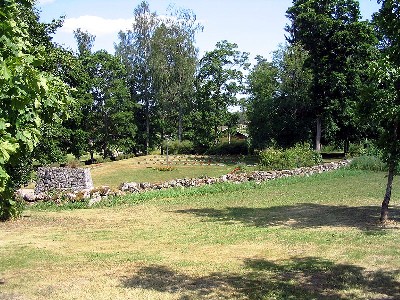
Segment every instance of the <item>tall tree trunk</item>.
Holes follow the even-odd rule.
[[[321,141],[322,125],[321,116],[317,116],[316,132],[315,149],[318,152],[322,151],[321,150]]]
[[[182,105],[179,105],[179,109],[178,122],[178,141],[181,142],[182,140],[182,134],[183,128],[182,130],[183,125],[182,127],[182,122],[183,114]]]
[[[394,176],[395,169],[396,163],[392,159],[389,163],[388,181],[387,182],[386,192],[382,203],[380,221],[383,222],[387,221],[388,217],[388,215],[389,205],[391,197],[392,187]]]
[[[149,104],[149,100],[146,100],[146,155],[150,154],[149,153],[149,149],[150,131],[150,121]]]
[[[346,138],[344,142],[344,154],[348,154],[350,149],[350,143],[349,139]]]
[[[392,187],[395,171],[397,164],[396,158],[397,156],[397,147],[395,147],[390,154],[389,165],[388,178],[386,190],[383,202],[382,203],[380,221],[383,222],[387,221],[388,217],[389,204],[390,202]],[[395,121],[393,125],[393,134],[392,138],[395,143],[398,139],[398,125],[399,127],[398,121]]]

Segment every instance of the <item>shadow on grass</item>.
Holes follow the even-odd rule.
[[[225,209],[198,209],[178,210],[177,213],[192,214],[202,217],[208,218],[213,221],[232,222],[240,222],[250,226],[263,227],[284,225],[296,228],[310,228],[330,226],[337,227],[341,227],[346,226],[368,231],[378,231],[381,227],[377,226],[377,222],[379,218],[379,207],[375,206],[361,206],[356,207],[344,206],[335,206],[315,204],[305,203],[291,206],[281,206],[265,208],[229,207]],[[399,222],[400,209],[391,209],[390,212],[393,221]]]
[[[155,265],[142,267],[131,277],[123,279],[123,287],[128,288],[138,288],[174,294],[178,294],[181,299],[277,299],[320,299],[324,300],[343,299],[400,299],[400,283],[394,279],[399,276],[400,272],[368,272],[358,266],[339,264],[334,264],[333,262],[312,257],[306,258],[296,258],[278,263],[265,260],[251,259],[244,261],[244,272],[240,274],[214,273],[207,276],[196,277],[177,272],[167,267]]]

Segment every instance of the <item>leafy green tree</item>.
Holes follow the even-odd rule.
[[[88,32],[84,31],[80,28],[78,28],[78,29],[74,31],[74,35],[77,42],[79,56],[84,56],[90,54],[92,51],[96,37]]]
[[[86,64],[91,79],[89,87],[92,98],[92,103],[88,118],[90,139],[92,139],[96,150],[103,153],[104,157],[111,155],[113,151],[117,150],[131,153],[135,151],[136,144],[135,139],[137,130],[135,117],[136,103],[132,102],[130,98],[128,86],[126,79],[126,71],[124,65],[120,62],[119,58],[102,50],[86,57]]]
[[[15,171],[21,164],[21,160],[33,151],[38,142],[42,124],[57,121],[62,117],[70,100],[68,87],[56,77],[39,69],[44,59],[44,47],[34,47],[30,42],[31,37],[26,23],[18,19],[22,10],[31,9],[33,5],[32,1],[26,0],[22,1],[10,0],[4,0],[0,16],[0,22],[2,30],[0,49],[0,100],[2,104],[0,108],[0,219],[4,220],[17,215],[18,211],[13,196],[15,190],[19,187],[23,174]]]
[[[119,33],[119,43],[115,45],[116,55],[119,56],[127,71],[128,81],[132,100],[141,105],[145,127],[144,130],[144,147],[147,154],[155,138],[155,132],[153,129],[157,123],[154,119],[155,113],[155,105],[153,79],[151,64],[150,59],[152,49],[151,44],[155,29],[157,28],[159,21],[156,14],[151,12],[148,2],[143,1],[134,9],[134,22],[131,30]]]
[[[248,128],[251,140],[252,146],[257,149],[261,149],[274,142],[273,123],[276,118],[272,118],[276,115],[274,99],[279,87],[278,74],[279,71],[277,67],[259,55],[256,59],[257,63],[247,76],[249,96],[247,107],[247,115],[249,122],[249,126]]]
[[[310,140],[312,122],[310,118],[311,109],[310,100],[310,89],[312,78],[312,73],[303,65],[308,57],[307,52],[299,45],[292,45],[283,47],[274,53],[272,64],[261,57],[258,57],[258,62],[248,77],[249,85],[249,92],[250,96],[248,102],[249,129],[252,140],[253,147],[261,149],[267,146],[274,146],[289,147],[301,142]]]
[[[279,86],[278,93],[275,94],[275,101],[276,113],[272,116],[275,133],[275,140],[279,146],[286,147],[291,147],[299,143],[312,141],[312,100],[310,97],[310,89],[312,84],[313,78],[312,72],[304,65],[309,57],[308,52],[299,44],[294,44],[282,48],[274,53],[273,64],[278,68]]]
[[[158,106],[159,117],[161,121],[161,135],[167,134],[170,136],[175,135],[180,143],[182,140],[184,115],[188,113],[189,103],[194,94],[194,81],[197,59],[197,50],[194,45],[196,32],[202,28],[196,22],[196,16],[189,10],[178,10],[160,24],[155,31],[152,40],[151,62],[156,101]]]
[[[311,89],[311,94],[313,101],[313,113],[317,124],[315,138],[317,151],[321,148],[322,125],[325,124],[325,138],[335,137],[339,131],[342,139],[349,140],[357,129],[353,122],[354,116],[353,103],[359,101],[360,82],[359,77],[363,62],[368,61],[371,47],[375,41],[374,35],[368,23],[360,21],[361,17],[358,0],[334,0],[330,1],[308,0],[295,0],[292,7],[288,8],[287,15],[292,24],[286,27],[290,35],[289,39],[290,43],[300,43],[310,53],[306,64],[313,72],[313,81]]]
[[[248,69],[249,65],[248,60],[248,53],[239,51],[238,46],[225,40],[217,43],[215,49],[206,53],[201,59],[199,63],[196,81],[196,97],[194,107],[195,112],[194,119],[197,143],[203,146],[208,147],[217,141],[219,136],[218,128],[226,123],[226,120],[229,114],[228,107],[238,104],[237,94],[245,91],[245,77],[243,71]]]
[[[388,219],[389,206],[390,202],[394,175],[400,159],[400,54],[400,41],[399,37],[400,27],[400,6],[398,1],[394,0],[380,0],[382,7],[374,16],[374,21],[380,41],[380,57],[371,63],[368,69],[368,80],[365,85],[364,96],[360,106],[361,113],[369,123],[375,122],[379,129],[379,135],[378,146],[383,151],[385,159],[388,165],[388,178],[385,196],[382,204],[380,220],[383,222]]]

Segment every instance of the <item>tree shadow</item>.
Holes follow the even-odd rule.
[[[228,207],[224,209],[199,209],[177,210],[176,213],[193,214],[200,217],[207,218],[207,221],[213,221],[230,223],[233,222],[241,222],[246,225],[259,227],[280,226],[288,226],[298,228],[339,227],[350,227],[376,233],[380,231],[384,233],[381,229],[386,228],[378,224],[379,212],[379,208],[375,206],[359,206],[355,207],[349,206],[335,206],[305,203],[301,203],[293,206],[280,206],[264,208],[234,207]],[[399,228],[400,217],[400,209],[396,208],[391,208],[392,226]]]
[[[400,271],[395,272],[383,271],[371,272],[357,266],[343,264],[339,264],[313,257],[287,259],[278,263],[261,259],[249,259],[244,261],[243,273],[238,274],[218,273],[198,277],[177,272],[167,267],[155,265],[142,267],[130,277],[122,279],[122,283],[125,288],[138,288],[174,294],[178,295],[179,299],[255,299],[320,299],[324,300],[343,299],[400,299],[400,282],[394,278],[400,275]]]

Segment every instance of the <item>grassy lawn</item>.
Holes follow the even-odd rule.
[[[303,178],[282,179],[261,184],[247,183],[241,185],[224,184],[180,191],[163,191],[145,196],[130,196],[120,199],[121,205],[81,210],[41,210],[30,208],[21,220],[0,224],[0,299],[283,299],[400,299],[400,213],[398,188],[400,180],[396,178],[391,210],[392,222],[384,226],[378,224],[379,207],[385,188],[385,174],[345,170]]]
[[[107,185],[113,187],[117,187],[123,182],[158,182],[170,180],[178,178],[194,178],[203,176],[216,177],[229,173],[239,164],[245,165],[249,163],[254,163],[254,158],[250,161],[234,157],[233,158],[223,157],[219,159],[215,157],[201,156],[173,155],[169,156],[169,163],[175,168],[171,171],[160,171],[159,168],[166,165],[166,160],[165,156],[155,155],[146,156],[95,165],[91,171],[93,181],[95,186]]]

